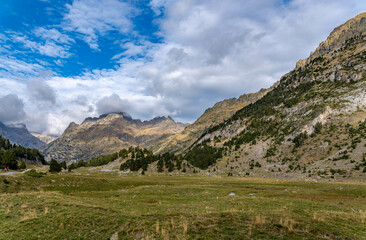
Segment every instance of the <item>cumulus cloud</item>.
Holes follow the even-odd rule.
[[[41,104],[45,104],[49,106],[55,105],[56,101],[56,95],[54,90],[47,83],[44,79],[36,78],[38,79],[34,79],[28,83],[27,88],[32,99]]]
[[[78,95],[74,101],[77,105],[84,106],[88,105],[88,100],[86,96],[82,95]]]
[[[113,93],[112,95],[104,97],[101,99],[96,103],[97,111],[100,114],[104,114],[116,112],[123,112],[128,113],[129,106],[129,102],[125,99],[122,100],[117,94]]]
[[[118,31],[122,33],[126,33],[132,29],[132,24],[130,17],[135,10],[131,5],[126,2],[122,2],[118,0],[76,0],[71,4],[67,4],[68,13],[64,17],[64,29],[68,31],[74,31],[80,33],[84,41],[87,42],[92,49],[99,49],[98,41],[99,35],[103,35],[110,31]]]
[[[23,100],[18,97],[17,95],[13,94],[9,94],[0,98],[0,121],[4,123],[9,123],[18,122],[24,120],[26,116],[26,114],[24,110],[24,104]]]

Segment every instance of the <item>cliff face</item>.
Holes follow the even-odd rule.
[[[315,176],[321,178],[334,177],[362,177],[361,169],[366,166],[366,29],[366,13],[362,13],[334,30],[326,40],[306,59],[299,62],[294,70],[282,77],[280,81],[264,96],[254,103],[244,107],[223,123],[213,126],[196,143],[224,148],[224,156],[211,170],[215,169],[215,172],[230,172],[241,175],[290,177],[295,175],[304,177]]]
[[[87,160],[95,156],[112,153],[131,146],[139,146],[143,148],[148,148],[157,142],[181,131],[184,129],[184,125],[176,122],[170,118],[160,117],[147,121],[142,121],[133,119],[129,116],[123,113],[111,113],[113,114],[103,115],[98,118],[87,118],[79,125],[72,122],[59,138],[47,145],[42,151],[47,159],[53,158],[60,161],[64,160],[68,161]]]

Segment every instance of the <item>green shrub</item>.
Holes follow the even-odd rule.
[[[303,132],[299,134],[293,139],[293,143],[295,143],[295,148],[297,148],[301,146],[308,137],[307,132]]]
[[[24,173],[25,175],[30,177],[39,178],[43,176],[43,174],[39,173],[35,170],[31,169],[33,170],[28,171]]]
[[[24,161],[21,161],[19,164],[18,168],[21,169],[26,169],[26,165]]]
[[[316,134],[320,134],[322,130],[323,126],[321,122],[317,122],[314,127],[314,133]]]
[[[52,159],[51,159],[50,163],[50,167],[49,171],[52,172],[60,172],[61,170],[61,166],[56,160]]]
[[[66,161],[64,161],[60,163],[60,166],[64,169],[66,170],[67,168]]]

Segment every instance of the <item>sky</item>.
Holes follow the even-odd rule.
[[[269,87],[294,68],[297,61],[306,57],[324,40],[334,28],[366,10],[366,1],[362,0],[79,0],[0,0],[0,121],[6,123],[25,123],[30,131],[52,135],[60,135],[71,122],[81,123],[85,118],[112,112],[127,112],[134,118],[146,120],[159,116],[171,116],[177,121],[186,123],[193,122],[208,108],[213,106],[216,102]]]

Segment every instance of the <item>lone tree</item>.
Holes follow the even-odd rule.
[[[50,163],[50,167],[49,171],[52,172],[60,172],[61,170],[61,166],[56,160],[52,159],[51,159]]]

